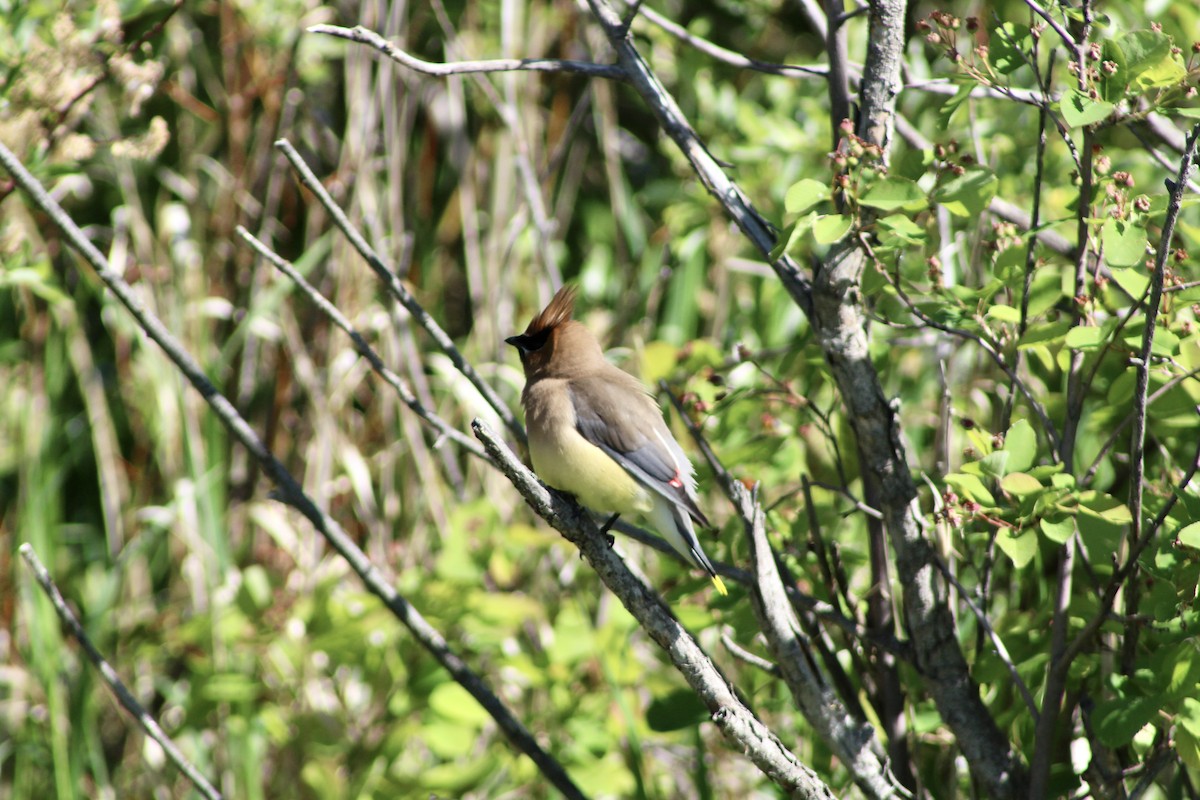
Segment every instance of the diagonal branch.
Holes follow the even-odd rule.
[[[744,752],[765,775],[790,794],[804,798],[833,798],[832,794],[811,769],[800,762],[760,720],[746,707],[699,645],[673,615],[656,592],[626,564],[598,533],[596,525],[579,506],[550,491],[526,468],[485,423],[477,420],[471,425],[493,461],[510,480],[534,511],[577,547],[605,584],[618,598],[655,642],[662,648],[708,709],[714,722],[726,738]]]
[[[396,271],[387,265],[350,221],[345,212],[333,199],[292,145],[285,139],[280,139],[275,144],[296,171],[305,187],[312,191],[329,213],[333,221],[380,279],[387,290],[405,308],[458,369],[471,383],[519,441],[525,443],[525,431],[508,406],[465,358],[442,328],[417,301],[399,277]]]
[[[139,326],[161,349],[210,406],[226,429],[257,459],[264,472],[279,488],[278,498],[301,513],[351,567],[371,593],[375,595],[449,673],[490,714],[515,748],[529,756],[548,780],[567,797],[585,798],[561,765],[541,747],[533,736],[486,683],[449,645],[443,636],[402,596],[334,519],[320,509],[223,394],[218,391],[195,359],[157,317],[144,308],[131,287],[42,186],[1,142],[0,163],[63,233],[69,245],[91,266],[97,276],[125,307]]]
[[[605,0],[588,0],[589,6],[618,56],[618,61],[634,89],[638,92],[665,132],[677,145],[705,186],[743,233],[769,260],[776,238],[773,229],[746,197],[740,187],[726,175],[718,162],[708,151],[674,100],[637,50],[617,11]],[[785,255],[771,262],[771,266],[794,301],[804,310],[811,309],[811,292],[808,279],[790,256]]]
[[[201,795],[209,800],[221,800],[222,795],[186,757],[123,683],[114,669],[96,647],[66,602],[46,567],[42,563],[31,545],[27,542],[20,545],[19,552],[33,573],[36,580],[50,601],[63,625],[82,647],[86,655],[100,674],[102,680],[117,698],[120,704],[137,722],[147,735],[161,747],[168,758],[187,778]]]

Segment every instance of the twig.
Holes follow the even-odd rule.
[[[1129,552],[1120,568],[1114,572],[1101,598],[1098,611],[1075,637],[1051,662],[1037,739],[1038,747],[1047,748],[1058,716],[1062,691],[1070,664],[1091,640],[1110,613],[1120,589],[1126,580],[1136,569],[1140,556],[1153,540],[1173,503],[1174,496],[1152,525],[1143,532],[1142,517],[1145,424],[1151,348],[1161,295],[1166,260],[1170,255],[1170,246],[1200,136],[1200,124],[1196,124],[1188,137],[1176,179],[1167,181],[1169,199],[1151,282],[1151,291],[1135,387],[1134,405],[1135,415],[1131,446],[1130,500],[1131,526]],[[1194,475],[1200,453],[1199,448],[1187,481]],[[1049,769],[1047,762],[1038,777],[1044,782]]]
[[[742,702],[695,640],[678,622],[656,592],[637,575],[604,540],[595,524],[578,505],[547,489],[516,457],[485,423],[477,419],[472,424],[473,430],[493,460],[535,512],[577,547],[604,583],[617,597],[654,641],[662,648],[708,709],[714,722],[726,738],[745,753],[764,774],[787,792],[806,798],[833,798],[832,794],[811,769],[800,762]]]
[[[237,234],[261,256],[291,280],[330,321],[349,336],[358,352],[396,393],[403,402],[438,434],[438,439],[448,438],[472,454],[486,460],[487,456],[478,442],[455,428],[421,403],[404,379],[389,369],[366,340],[340,311],[300,274],[291,263],[281,257],[259,240],[240,224],[236,229]]]
[[[1130,455],[1131,465],[1129,509],[1132,517],[1131,540],[1138,542],[1142,529],[1141,514],[1143,502],[1144,448],[1145,444],[1147,399],[1152,348],[1156,331],[1157,317],[1162,298],[1166,262],[1171,253],[1171,243],[1191,172],[1200,134],[1200,122],[1189,133],[1175,182],[1166,180],[1169,197],[1165,220],[1157,249],[1148,305],[1145,311],[1145,324],[1137,368],[1134,398],[1134,420]]]
[[[695,34],[652,9],[642,6],[639,11],[638,15],[683,42],[703,53],[723,63],[736,67],[774,75],[789,77],[821,77],[827,75],[829,68],[822,66],[794,65],[764,62],[723,47]],[[632,6],[635,0],[625,0],[626,4]]]
[[[187,758],[138,701],[124,684],[114,669],[95,646],[69,607],[48,571],[39,559],[31,544],[27,542],[20,545],[19,551],[55,610],[60,620],[71,636],[77,640],[105,683],[121,705],[135,720],[145,733],[161,747],[166,755],[203,796],[209,800],[221,800],[222,795]]]
[[[999,658],[1009,672],[1035,722],[1039,717],[1036,703],[1030,691],[1020,675],[1018,670],[1002,640],[981,608],[971,600],[968,592],[953,574],[943,560],[939,558],[938,565],[943,575],[954,587],[992,643]]]
[[[41,185],[1,142],[0,163],[63,233],[69,245],[81,255],[149,337],[153,339],[210,406],[225,427],[257,459],[265,474],[279,487],[278,498],[299,511],[348,563],[366,586],[458,682],[491,715],[513,746],[530,757],[549,781],[563,794],[576,799],[585,797],[558,762],[545,752],[516,716],[450,646],[442,635],[401,595],[334,519],[319,508],[222,393],[218,392],[193,356],[189,353],[160,320],[144,308],[129,285]]]
[[[465,358],[442,328],[416,300],[391,267],[384,262],[355,227],[287,139],[276,140],[276,146],[286,157],[298,174],[305,187],[312,191],[329,213],[333,221],[380,279],[393,296],[412,316],[456,367],[480,393],[506,426],[521,443],[527,441],[524,430],[508,406]]]
[[[1078,45],[1075,40],[1067,30],[1056,20],[1035,0],[1025,0],[1026,4],[1052,28],[1060,37],[1066,45],[1073,53],[1077,51]]]
[[[774,247],[776,237],[770,225],[749,201],[739,186],[728,177],[704,145],[676,103],[646,63],[623,28],[621,16],[606,0],[588,0],[588,4],[618,56],[618,61],[631,83],[668,136],[675,142],[709,192],[724,208],[726,212],[759,251],[768,256]],[[811,292],[808,279],[790,256],[784,255],[770,264],[793,300],[805,311],[811,310]]]
[[[718,483],[738,514],[750,543],[754,565],[750,590],[754,611],[776,664],[797,705],[812,725],[850,770],[858,786],[869,797],[886,798],[904,790],[888,774],[884,765],[883,750],[870,728],[852,717],[841,701],[820,678],[799,635],[799,623],[789,603],[773,550],[766,539],[765,515],[756,495],[725,469],[691,420],[686,417],[673,393],[667,392],[713,470]]]
[[[728,633],[722,633],[721,638],[722,643],[736,659],[751,665],[776,678],[781,678],[781,672],[778,666],[768,660],[753,653],[737,644]]]
[[[453,75],[520,71],[563,72],[582,74],[590,77],[617,80],[625,80],[624,69],[618,66],[563,59],[497,59],[438,63],[425,61],[409,54],[378,34],[362,26],[351,28],[319,23],[306,29],[311,33],[328,35],[371,46],[395,61],[411,69],[424,74],[443,77]]]

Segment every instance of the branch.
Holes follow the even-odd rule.
[[[485,423],[477,419],[471,425],[493,461],[510,480],[534,511],[580,550],[581,556],[589,562],[606,586],[613,592],[655,642],[660,646],[709,710],[715,723],[727,739],[745,753],[764,774],[787,792],[803,798],[833,798],[832,794],[811,769],[801,763],[743,703],[698,644],[671,613],[656,592],[622,560],[616,551],[608,546],[595,524],[578,505],[549,490],[526,468]]]
[[[834,247],[820,265],[813,279],[811,323],[847,410],[847,418],[855,432],[863,480],[874,488],[863,495],[883,513],[895,557],[898,583],[903,589],[903,610],[917,665],[940,713],[955,736],[973,775],[991,796],[1011,798],[1024,796],[1024,772],[1018,753],[1000,731],[980,697],[957,640],[946,586],[937,569],[933,547],[926,536],[895,406],[886,397],[870,353],[861,298],[861,282],[867,255],[859,239],[848,237]],[[875,0],[871,5],[868,55],[860,94],[862,109],[858,130],[861,137],[888,152],[894,120],[903,48],[905,4],[902,0]]]
[[[864,795],[873,798],[884,798],[907,793],[888,776],[884,763],[883,750],[871,727],[853,718],[832,690],[822,681],[800,636],[799,622],[787,600],[773,552],[766,538],[764,513],[753,494],[737,480],[721,481],[739,512],[749,541],[755,574],[751,595],[754,610],[773,658],[798,707],[851,773]]]
[[[457,368],[473,385],[517,439],[524,445],[526,439],[524,430],[508,406],[464,357],[438,323],[424,310],[391,267],[373,250],[290,143],[285,139],[279,139],[275,144],[288,160],[299,175],[303,185],[313,193],[329,213],[333,221],[380,279],[392,295],[412,316]]]
[[[672,97],[666,90],[635,47],[617,12],[604,0],[588,0],[589,6],[618,56],[618,61],[634,89],[638,92],[665,132],[677,145],[709,192],[725,208],[726,212],[759,251],[769,258],[776,237],[770,225],[749,201],[738,185],[729,178],[706,148]],[[811,290],[806,277],[792,258],[786,255],[770,263],[772,268],[796,303],[804,310],[811,309]]]
[[[30,543],[20,544],[19,552],[24,559],[70,635],[77,640],[105,683],[121,705],[134,718],[145,733],[161,747],[167,756],[204,797],[210,800],[221,800],[222,796],[193,764],[184,755],[122,682],[113,668],[94,645],[69,607],[45,566],[41,562]]]
[[[622,80],[626,78],[625,71],[618,66],[563,59],[495,59],[438,63],[425,61],[409,54],[378,34],[362,26],[348,28],[326,24],[309,26],[308,32],[328,35],[371,46],[398,63],[420,73],[442,77],[453,75],[521,71],[577,73],[596,78]]]
[[[1129,507],[1132,521],[1128,556],[1110,580],[1101,599],[1098,612],[1068,645],[1056,649],[1051,662],[1043,704],[1042,718],[1038,724],[1037,746],[1048,750],[1058,716],[1069,665],[1089,642],[1107,618],[1125,581],[1135,570],[1140,556],[1153,540],[1166,516],[1161,512],[1155,523],[1143,532],[1142,515],[1145,429],[1150,360],[1159,306],[1161,301],[1166,261],[1171,251],[1170,245],[1200,138],[1200,124],[1196,124],[1188,137],[1176,179],[1166,181],[1169,197],[1166,215],[1156,257],[1135,385]],[[1046,781],[1050,765],[1047,761],[1035,777],[1040,781]]]
[[[709,40],[692,33],[682,26],[653,10],[642,6],[637,15],[685,43],[716,60],[735,67],[785,77],[822,77],[827,75],[829,71],[827,67],[821,66],[795,65],[764,62],[718,45]],[[624,0],[631,8],[634,4],[634,0]]]
[[[486,460],[487,456],[478,442],[455,428],[421,403],[404,379],[389,369],[366,340],[340,311],[299,273],[292,264],[273,251],[242,226],[236,228],[237,234],[264,259],[290,279],[331,322],[349,336],[359,354],[368,361],[374,371],[394,390],[401,401],[438,434],[438,442],[447,437],[472,454]]]
[[[776,665],[800,710],[837,756],[850,770],[856,783],[867,797],[884,798],[906,793],[903,787],[893,781],[884,764],[883,750],[870,726],[853,718],[835,693],[822,681],[800,636],[800,625],[791,605],[776,562],[776,556],[766,538],[764,513],[756,495],[724,468],[698,429],[686,415],[674,395],[668,392],[672,402],[708,461],[720,486],[738,514],[749,540],[754,563],[750,591],[754,612]]]
[[[1,142],[0,163],[63,233],[70,247],[80,254],[107,287],[127,309],[142,330],[154,341],[200,394],[229,432],[257,459],[264,472],[279,488],[278,498],[301,513],[351,567],[371,593],[375,595],[449,673],[490,714],[515,748],[529,756],[548,780],[568,798],[585,798],[559,763],[545,752],[516,716],[448,644],[442,635],[393,586],[333,518],[321,510],[268,448],[225,396],[218,392],[194,357],[190,354],[158,318],[144,308],[129,285],[40,184]]]

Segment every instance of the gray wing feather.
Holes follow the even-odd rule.
[[[576,428],[585,439],[600,448],[647,487],[686,510],[700,525],[711,527],[695,501],[695,481],[690,462],[668,429],[653,401],[637,381],[623,372],[618,376],[599,376],[573,380],[567,386],[576,416]],[[632,418],[633,403],[644,403],[653,413],[641,415],[638,421]]]

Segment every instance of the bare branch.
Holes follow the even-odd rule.
[[[798,707],[813,726],[851,771],[858,786],[869,797],[882,798],[905,793],[905,789],[894,781],[884,765],[883,750],[870,727],[851,716],[841,701],[820,677],[804,643],[800,641],[800,627],[781,579],[774,552],[766,538],[764,512],[756,497],[720,463],[697,427],[687,418],[674,395],[668,392],[672,402],[708,461],[724,493],[735,509],[749,538],[754,566],[749,586],[755,614],[776,664]]]
[[[548,780],[563,794],[576,799],[585,797],[558,762],[542,749],[530,732],[487,685],[448,644],[443,636],[402,596],[335,520],[320,509],[223,394],[217,390],[198,363],[158,318],[144,308],[129,285],[42,186],[1,142],[0,163],[63,233],[70,247],[78,252],[132,316],[138,325],[161,349],[210,406],[223,425],[257,460],[265,473],[279,488],[278,498],[301,513],[360,577],[366,587],[407,627],[414,637],[489,713],[515,748],[529,756]]]
[[[758,249],[769,258],[776,238],[770,225],[750,202],[738,185],[729,178],[703,144],[672,97],[666,90],[635,47],[616,10],[605,0],[588,0],[589,6],[614,49],[631,85],[637,90],[666,133],[678,146],[708,190],[725,209],[731,218]],[[784,255],[771,263],[772,268],[796,303],[804,310],[811,309],[810,287],[807,278],[790,256]]]
[[[279,139],[275,145],[286,157],[298,174],[304,186],[312,191],[329,213],[334,223],[343,233],[394,297],[412,316],[456,367],[473,385],[517,439],[523,444],[526,440],[525,431],[508,406],[465,358],[442,328],[422,307],[400,279],[394,269],[387,265],[352,224],[344,211],[337,204],[291,144],[286,139]]]
[[[443,77],[451,75],[521,71],[552,72],[564,72],[582,74],[590,77],[622,80],[626,77],[624,71],[618,66],[562,59],[498,59],[437,63],[425,61],[409,54],[397,47],[380,35],[362,26],[351,28],[325,24],[317,24],[306,29],[311,33],[328,35],[371,46],[395,61],[411,69],[424,74]]]
[[[918,667],[943,719],[952,731],[973,774],[989,795],[1011,798],[1024,796],[1024,772],[1018,753],[1001,732],[982,701],[958,643],[948,632],[955,629],[944,582],[940,578],[932,545],[926,536],[896,410],[886,397],[869,350],[860,292],[867,254],[862,241],[849,236],[834,246],[814,276],[810,320],[847,410],[847,417],[855,433],[863,480],[874,487],[863,496],[883,513],[895,557],[898,582],[902,588],[904,616]],[[860,95],[862,106],[858,135],[888,151],[893,128],[903,48],[905,4],[902,0],[875,0],[871,5],[868,53]]]
[[[380,357],[342,313],[298,272],[292,264],[278,255],[239,224],[235,230],[257,253],[290,279],[331,322],[349,336],[359,354],[365,358],[377,374],[394,390],[401,401],[438,434],[439,440],[443,437],[450,439],[470,453],[486,460],[487,456],[478,442],[456,429],[420,402],[405,380],[387,367]]]
[[[1078,48],[1078,44],[1068,31],[1056,20],[1035,0],[1025,0],[1026,4],[1039,16],[1048,24],[1050,28],[1056,32],[1068,48],[1073,54]]]
[[[222,795],[184,755],[122,682],[117,673],[92,642],[68,605],[46,568],[39,559],[31,544],[27,542],[20,545],[19,551],[68,632],[79,643],[105,683],[121,705],[135,720],[145,733],[161,747],[168,758],[185,776],[207,800],[221,800]]]
[[[828,74],[828,68],[820,65],[795,65],[764,62],[723,47],[693,33],[668,18],[649,8],[640,7],[639,16],[699,51],[721,62],[736,67],[774,75],[789,77],[822,77]],[[628,5],[633,6],[635,0],[624,0]]]
[[[746,754],[764,774],[787,792],[803,798],[833,798],[832,794],[811,769],[800,762],[742,702],[695,640],[674,617],[656,592],[622,560],[616,551],[609,547],[594,523],[578,505],[547,489],[495,435],[485,423],[477,419],[471,426],[493,460],[539,516],[545,520],[580,550],[581,554],[655,642],[662,648],[711,713],[713,720],[725,737]]]

